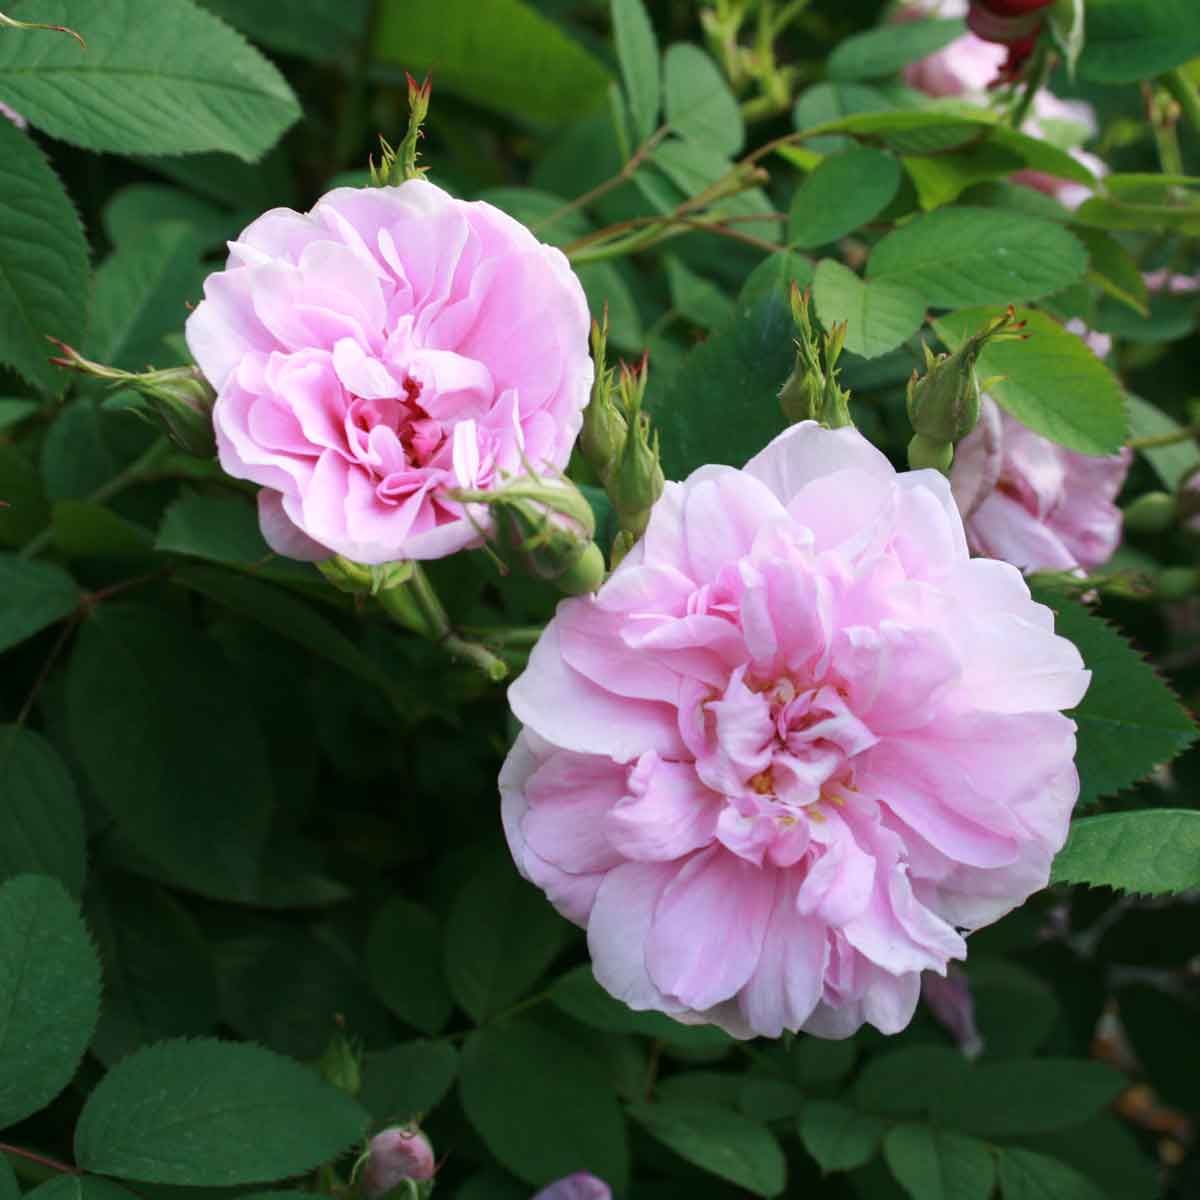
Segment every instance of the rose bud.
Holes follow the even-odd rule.
[[[422,1182],[433,1178],[436,1166],[432,1147],[427,1137],[417,1128],[410,1126],[388,1128],[374,1136],[369,1143],[361,1177],[361,1191],[366,1200],[378,1200],[400,1186],[404,1181]]]
[[[612,1192],[608,1185],[595,1176],[585,1172],[578,1172],[553,1183],[535,1195],[532,1200],[612,1200]]]
[[[828,428],[837,428],[853,424],[848,409],[849,393],[838,386],[836,366],[844,341],[847,327],[844,322],[834,325],[830,333],[819,339],[814,335],[809,310],[810,300],[808,291],[802,293],[793,282],[790,298],[793,319],[799,334],[795,342],[796,358],[792,372],[779,392],[779,400],[785,416],[790,421],[814,420]]]
[[[651,509],[663,491],[664,477],[660,463],[657,434],[651,437],[649,419],[641,410],[647,375],[646,360],[633,369],[623,364],[619,387],[627,425],[627,434],[621,457],[608,490],[622,530],[635,540],[644,532]]]
[[[606,489],[610,487],[626,443],[628,425],[625,418],[612,399],[613,371],[605,365],[607,333],[607,311],[602,322],[593,321],[591,341],[595,372],[590,401],[583,414],[583,422],[579,443],[580,451]]]

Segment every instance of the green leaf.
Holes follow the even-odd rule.
[[[1193,438],[1183,438],[1174,444],[1150,448],[1139,448],[1138,453],[1147,459],[1166,488],[1174,492],[1186,477],[1200,465],[1200,449]],[[1128,409],[1131,440],[1177,434],[1183,430],[1179,423],[1155,406],[1135,395],[1127,393],[1126,398]]]
[[[435,1036],[443,1029],[452,1012],[452,1002],[443,972],[442,934],[437,917],[427,909],[400,897],[394,897],[377,914],[369,932],[365,953],[366,969],[376,993],[398,1017],[422,1032]]]
[[[882,1119],[865,1114],[840,1103],[816,1100],[806,1103],[799,1119],[799,1133],[804,1146],[824,1171],[849,1171],[865,1165],[879,1150],[887,1124]]]
[[[1088,0],[1086,15],[1086,42],[1077,64],[1078,73],[1083,79],[1104,83],[1133,83],[1162,73],[1200,55],[1200,11],[1191,0]]]
[[[262,537],[254,505],[242,497],[186,492],[165,509],[154,548],[158,551],[201,558],[229,566],[262,567],[274,555]]]
[[[606,1180],[618,1193],[623,1192],[630,1164],[624,1121],[615,1095],[596,1062],[561,1035],[525,1021],[478,1030],[468,1038],[461,1061],[460,1095],[466,1115],[498,1161],[535,1188],[572,1172],[587,1170]]]
[[[658,120],[661,87],[658,42],[642,0],[610,0],[614,41],[636,141],[642,142],[654,131]]]
[[[78,215],[64,187],[34,142],[5,119],[0,122],[0,159],[4,164],[4,186],[0,194],[0,362],[11,366],[43,392],[61,393],[66,383],[65,374],[47,361],[54,352],[46,340],[47,334],[76,345],[82,338],[85,324],[89,269],[87,244]],[[7,47],[44,35],[9,32],[0,41],[0,62]],[[6,96],[0,80],[0,97]]]
[[[776,294],[788,295],[793,281],[802,292],[811,284],[814,273],[814,264],[810,258],[792,251],[777,251],[758,264],[746,279],[738,296],[737,303],[743,306],[750,306],[767,295]]]
[[[847,322],[845,349],[866,358],[877,357],[901,345],[916,333],[924,320],[925,306],[919,293],[895,279],[862,280],[851,270],[834,259],[823,259],[817,265],[812,288],[814,305],[821,323],[828,330],[837,322]]]
[[[1131,201],[1109,196],[1094,196],[1084,202],[1074,214],[1076,223],[1113,231],[1138,231],[1156,233],[1171,231],[1190,236],[1200,235],[1200,205],[1194,202],[1182,203],[1151,203]]]
[[[371,658],[310,604],[273,584],[203,567],[192,567],[175,573],[174,581],[194,590],[243,617],[259,624],[302,646],[310,652],[338,665],[349,673],[379,689],[400,704],[403,694],[382,666]]]
[[[0,545],[19,546],[38,533],[48,523],[50,511],[41,477],[24,453],[16,445],[7,445],[0,441],[0,477],[3,481],[3,497],[6,504],[0,507]]]
[[[1090,259],[1089,279],[1115,298],[1144,317],[1149,316],[1149,292],[1142,273],[1132,254],[1117,240],[1103,231],[1078,226],[1072,231],[1088,251]]]
[[[250,162],[259,158],[300,116],[299,104],[280,72],[225,24],[188,0],[115,0],[82,9],[68,0],[19,0],[7,10],[14,18],[69,25],[86,39],[86,52],[71,38],[38,34],[0,38],[0,96],[34,125],[57,139],[91,150],[131,154],[171,155],[221,149]]]
[[[20,398],[2,397],[0,401],[0,432],[4,432],[18,425],[39,411],[41,406],[37,401]]]
[[[152,553],[154,540],[150,531],[120,516],[102,505],[82,500],[66,498],[56,502],[53,509],[54,544],[58,551],[70,557],[83,558],[146,558]]]
[[[556,914],[540,892],[520,878],[508,857],[494,859],[467,881],[455,900],[446,928],[446,973],[452,994],[464,1010],[479,1024],[519,999],[533,986],[562,948],[570,927]]]
[[[909,1115],[927,1112],[934,1106],[937,1094],[944,1088],[961,1079],[969,1069],[967,1061],[960,1052],[941,1046],[922,1046],[918,1045],[891,1050],[871,1059],[856,1080],[853,1091],[855,1103],[860,1107],[887,1116]]]
[[[922,209],[930,210],[952,202],[968,188],[978,184],[1001,179],[1022,169],[1025,163],[1021,155],[1011,148],[987,140],[962,148],[935,155],[906,155],[903,160],[905,169],[912,180]]]
[[[1061,225],[1001,210],[954,207],[923,214],[886,235],[873,249],[866,270],[869,278],[894,280],[918,290],[929,305],[948,307],[1032,300],[1059,290],[1081,279],[1087,270],[1087,252]]]
[[[664,58],[664,96],[667,122],[676,133],[726,155],[737,155],[744,145],[745,131],[740,109],[720,70],[710,57],[696,45],[679,43],[669,47]]]
[[[1005,1137],[1046,1132],[1083,1122],[1108,1105],[1125,1086],[1123,1075],[1107,1065],[1084,1059],[1005,1059],[979,1063],[955,1077],[947,1078],[932,1095],[934,1120],[983,1137]]]
[[[1052,882],[1079,883],[1144,894],[1165,894],[1200,888],[1200,810],[1153,809],[1082,817],[1072,822],[1067,842],[1053,863]]]
[[[674,194],[648,171],[642,169],[634,177],[635,184],[645,188],[647,196],[658,211],[667,212],[675,208],[680,199],[696,196],[730,174],[734,167],[728,157],[707,146],[677,138],[671,138],[658,145],[649,161],[678,190]],[[715,202],[708,206],[708,211],[737,215],[769,216],[773,211],[773,205],[761,189],[753,188]],[[764,220],[755,229],[764,236],[770,236],[771,224]],[[658,187],[647,187],[654,180]]]
[[[162,337],[183,327],[189,304],[199,301],[208,267],[201,262],[202,241],[194,228],[183,222],[148,225],[139,235],[119,244],[96,272],[92,308],[92,319],[85,345],[85,354],[96,361],[135,371],[167,365]]]
[[[1187,993],[1174,994],[1147,982],[1123,985],[1117,993],[1121,1026],[1154,1089],[1165,1102],[1191,1112],[1198,1108],[1195,1092],[1195,1064],[1200,1053],[1200,1008]],[[1177,946],[1178,956],[1181,960],[1187,953],[1185,946]]]
[[[983,1054],[988,1058],[1022,1057],[1040,1050],[1051,1034],[1061,1012],[1054,990],[1037,975],[1005,959],[990,959],[972,949],[968,967],[971,993],[974,998],[976,1023],[983,1041]]]
[[[360,1099],[379,1123],[407,1122],[434,1109],[453,1085],[458,1073],[458,1051],[448,1041],[409,1041],[368,1056],[364,1067]]]
[[[68,1085],[91,1038],[100,1002],[100,969],[96,954],[75,904],[57,881],[41,876],[25,875],[9,880],[0,891],[0,1130],[41,1110]]]
[[[935,53],[966,33],[966,27],[961,19],[924,20],[890,24],[847,38],[838,44],[828,58],[827,69],[830,79],[843,82],[870,80],[892,75],[908,65]]]
[[[985,1144],[975,1139],[926,1125],[903,1124],[891,1129],[884,1141],[884,1157],[895,1179],[914,1200],[990,1200],[995,1182],[995,1169],[991,1152]]]
[[[220,1186],[273,1181],[306,1172],[335,1158],[364,1135],[369,1117],[353,1099],[322,1081],[315,1071],[258,1046],[202,1039],[166,1041],[136,1052],[113,1068],[91,1093],[75,1128],[76,1163],[83,1169],[135,1181],[192,1186]]]
[[[1074,1168],[1054,1158],[1028,1150],[1006,1147],[1001,1151],[998,1162],[998,1174],[1004,1200],[1106,1200],[1110,1195]]]
[[[789,242],[801,248],[813,248],[826,245],[859,228],[877,216],[895,197],[901,178],[900,166],[893,156],[863,147],[825,158],[806,178],[794,194],[789,215]]]
[[[1123,389],[1116,377],[1082,339],[1039,310],[1021,309],[1016,314],[1025,324],[1026,341],[989,342],[978,359],[977,376],[988,381],[987,393],[1027,427],[1058,443],[1085,454],[1100,455],[1117,452],[1126,441],[1127,431]],[[1003,310],[982,308],[956,312],[933,321],[937,334],[953,349]]]
[[[39,734],[17,725],[0,725],[0,881],[25,873],[52,876],[78,897],[85,877],[85,832],[83,818],[73,779],[55,748]]]
[[[92,1049],[107,1063],[113,1063],[144,1044],[164,1037],[208,1033],[219,1020],[219,1004],[213,958],[193,917],[175,900],[158,887],[112,872],[89,886],[85,911],[99,948],[104,974],[104,1002]]]
[[[178,884],[215,897],[240,895],[255,888],[272,804],[272,783],[264,743],[246,693],[231,685],[231,671],[215,643],[198,635],[167,612],[117,604],[102,606],[83,626],[67,673],[66,698],[71,740],[94,792],[139,850],[169,868]]]
[[[81,594],[77,584],[67,572],[54,564],[21,558],[13,554],[0,554],[0,652],[30,637],[74,612],[80,602]]]
[[[630,1116],[661,1142],[687,1161],[758,1196],[771,1197],[783,1195],[786,1185],[786,1161],[777,1140],[767,1127],[723,1108],[698,1105],[668,1104],[641,1104],[630,1107]]]
[[[666,255],[663,260],[673,307],[688,320],[705,329],[710,329],[724,324],[732,313],[732,301],[716,284],[691,270],[687,265],[674,255]]]
[[[319,61],[336,58],[366,34],[369,0],[289,0],[286,20],[282,20],[277,0],[202,0],[204,6],[252,39],[277,52]]]
[[[79,1174],[61,1174],[41,1184],[26,1195],[37,1200],[138,1200],[134,1193],[104,1178]]]
[[[734,1044],[728,1034],[714,1026],[691,1026],[680,1023],[661,1013],[652,1011],[636,1011],[614,998],[596,982],[590,965],[584,964],[569,971],[556,981],[550,992],[551,1001],[574,1019],[592,1028],[611,1034],[639,1034],[668,1044],[674,1049],[702,1054],[717,1052]]]
[[[138,182],[124,187],[115,192],[104,208],[102,221],[105,233],[114,246],[140,239],[150,226],[171,222],[181,222],[191,227],[204,249],[222,249],[225,241],[233,238],[254,216],[250,211],[240,214],[231,213],[188,191],[160,183]]]
[[[413,3],[409,0],[381,0],[371,47],[376,60],[403,66],[417,76],[432,69],[438,86],[493,110],[555,123],[586,115],[603,101],[610,77],[602,64],[532,6],[519,0],[491,0],[482,5],[476,0],[440,0],[438,4]]]
[[[1035,597],[1056,611],[1056,631],[1076,644],[1093,678],[1081,704],[1069,714],[1078,724],[1076,759],[1081,778],[1080,809],[1101,797],[1121,791],[1182,751],[1196,739],[1196,725],[1166,684],[1117,631],[1075,602],[1040,592]]]
[[[777,396],[793,364],[793,323],[786,292],[778,288],[739,303],[731,320],[690,353],[661,406],[652,414],[662,439],[663,468],[668,479],[681,479],[705,463],[726,463],[740,467],[786,426]]]

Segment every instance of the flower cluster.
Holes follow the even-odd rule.
[[[1079,702],[1089,678],[1073,645],[1054,634],[1052,613],[1033,602],[1017,569],[1005,563],[971,558],[947,481],[933,470],[899,474],[855,430],[797,424],[742,469],[707,467],[665,490],[644,537],[596,596],[562,602],[509,698],[524,728],[501,773],[504,827],[517,865],[567,917],[586,927],[596,978],[634,1009],[657,1008],[687,1022],[714,1022],[740,1038],[799,1030],[845,1037],[865,1021],[893,1033],[911,1019],[923,971],[942,972],[965,953],[963,933],[994,920],[1044,885],[1078,791],[1073,723],[1059,712]]]

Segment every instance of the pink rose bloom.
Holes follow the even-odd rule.
[[[820,1036],[845,1037],[866,1021],[891,1034],[911,1020],[925,970],[941,973],[967,950],[962,933],[995,920],[1045,884],[1078,793],[1074,724],[1058,710],[1077,704],[1089,681],[1075,646],[1054,634],[1051,611],[1034,603],[1018,571],[1004,563],[970,558],[948,482],[932,470],[899,473],[856,431],[803,422],[786,431],[742,470],[710,465],[665,488],[644,537],[596,595],[562,602],[508,696],[523,728],[500,774],[503,823],[518,868],[567,917],[586,928],[596,979],[634,1010],[657,1009],[687,1023],[712,1022],[741,1038],[802,1029]]]
[[[1128,447],[1112,456],[1094,457],[1066,449],[1033,432],[984,395],[979,423],[958,445],[951,473],[952,492],[964,519],[969,544],[975,553],[1006,561],[1025,571],[1044,570],[1076,571],[1097,568],[1111,557],[1121,539],[1122,517],[1114,501],[1123,484],[1132,457]]]
[[[1171,272],[1165,268],[1144,274],[1143,278],[1148,288],[1153,293],[1165,292],[1171,295],[1187,294],[1200,290],[1200,278]]]
[[[585,1172],[581,1172],[561,1179],[536,1194],[532,1200],[612,1200],[612,1193],[608,1185],[595,1176]]]
[[[289,557],[322,558],[335,552],[362,564],[442,557],[480,541],[479,531],[449,494],[457,488],[487,488],[530,463],[539,470],[565,467],[587,403],[593,371],[588,351],[589,317],[583,291],[560,250],[539,243],[522,225],[488,203],[459,201],[425,180],[412,180],[392,188],[334,189],[307,214],[276,208],[254,221],[231,246],[226,268],[206,279],[204,300],[187,321],[187,345],[218,394],[213,414],[220,461],[227,473],[260,484],[260,521],[268,544]]]

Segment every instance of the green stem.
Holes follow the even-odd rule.
[[[1020,130],[1029,112],[1036,94],[1045,86],[1052,66],[1052,55],[1048,45],[1043,41],[1038,47],[1021,96],[1011,113],[1010,122],[1013,129]]]
[[[103,504],[128,488],[146,480],[153,475],[161,462],[171,453],[172,447],[169,440],[164,437],[158,439],[136,460],[85,497],[86,503]],[[27,543],[18,553],[21,558],[34,558],[50,545],[54,536],[53,525],[49,525]]]
[[[1181,69],[1177,68],[1159,77],[1158,81],[1177,102],[1195,132],[1200,133],[1200,92]]]
[[[429,578],[419,563],[412,563],[412,573],[404,583],[381,591],[377,597],[384,610],[401,624],[441,646],[454,658],[466,661],[477,667],[488,679],[498,682],[507,677],[509,670],[508,664],[482,644],[462,637],[453,630],[448,615]]]
[[[1128,444],[1132,449],[1139,450],[1159,448],[1173,445],[1196,439],[1200,434],[1200,426],[1191,426],[1168,433],[1132,439]]]

